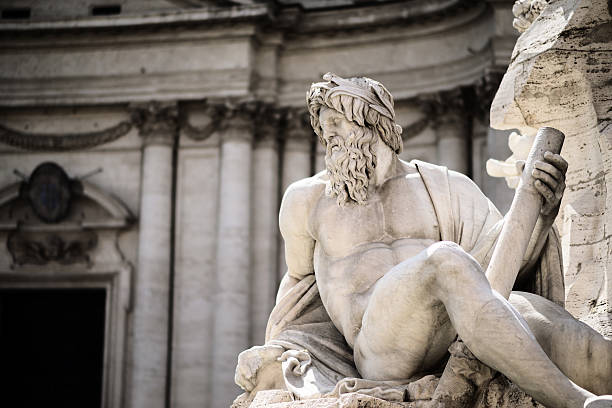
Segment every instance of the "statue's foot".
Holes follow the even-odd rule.
[[[598,396],[592,397],[586,400],[584,406],[584,408],[612,408],[612,395],[605,395],[601,396]]]

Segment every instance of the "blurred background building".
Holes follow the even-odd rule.
[[[324,169],[323,148],[316,141],[306,113],[305,92],[329,70],[343,76],[369,76],[382,82],[395,97],[397,118],[404,130],[404,160],[418,159],[441,164],[469,175],[504,212],[513,194],[502,181],[486,176],[483,165],[488,157],[509,157],[506,133],[489,129],[489,106],[508,63],[518,33],[512,27],[512,0],[410,0],[406,1],[318,0],[237,1],[171,0],[0,0],[0,378],[2,407],[30,406],[158,408],[227,407],[240,391],[232,382],[238,352],[264,341],[265,326],[285,264],[277,224],[280,197],[290,183]]]

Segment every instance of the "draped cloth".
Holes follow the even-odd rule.
[[[422,373],[412,378],[398,381],[377,381],[362,379],[354,364],[352,350],[331,320],[320,298],[314,273],[303,278],[278,301],[269,318],[266,334],[266,344],[283,346],[286,351],[281,357],[283,374],[287,389],[300,399],[336,396],[350,392],[358,392],[389,400],[421,400],[431,398],[438,379],[430,373]],[[442,167],[418,161],[413,162],[427,190],[435,211],[441,240],[455,242],[471,255],[486,269],[502,227],[503,218],[497,209],[467,177]],[[564,301],[564,288],[559,237],[553,227],[537,262],[529,273],[529,278],[520,283],[520,290],[533,292],[561,305]]]

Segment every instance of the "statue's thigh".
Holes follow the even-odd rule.
[[[377,282],[373,290],[364,315],[361,329],[354,346],[356,366],[364,378],[382,380],[405,379],[420,371],[435,366],[443,356],[456,335],[443,304],[432,295],[431,285],[434,284],[434,276],[426,257],[417,256],[396,266]]]

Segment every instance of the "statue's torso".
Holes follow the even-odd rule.
[[[314,260],[314,267],[321,297],[332,320],[351,345],[361,326],[361,322],[373,285],[394,266],[418,253],[440,239],[436,215],[427,191],[418,172],[389,180],[373,196],[369,196],[367,205],[349,205],[342,207],[337,205],[335,199],[322,195],[313,209],[311,216],[313,233],[316,241]]]

